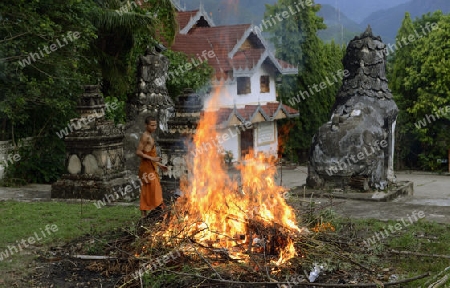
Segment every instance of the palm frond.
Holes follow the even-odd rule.
[[[154,33],[154,29],[153,27],[157,25],[159,21],[154,17],[148,14],[146,15],[134,12],[128,12],[120,14],[114,10],[108,9],[101,9],[104,10],[100,13],[93,13],[91,20],[95,27],[96,27],[100,30],[107,31],[111,31],[120,30],[127,33],[132,33],[136,31],[136,29],[149,29],[149,33]]]

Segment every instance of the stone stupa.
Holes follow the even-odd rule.
[[[331,111],[330,121],[322,125],[313,138],[309,158],[307,185],[314,188],[321,188],[334,187],[343,188],[354,183],[363,183],[364,190],[371,188],[382,190],[386,189],[389,183],[395,181],[393,169],[394,145],[394,135],[398,108],[388,87],[388,81],[386,77],[386,47],[379,36],[374,38],[370,25],[364,33],[356,37],[349,43],[343,63],[347,73]]]

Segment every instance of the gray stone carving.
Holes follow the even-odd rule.
[[[158,113],[164,116],[172,111],[174,105],[172,99],[169,97],[166,85],[166,81],[168,73],[169,61],[167,57],[160,53],[165,49],[162,45],[159,45],[147,50],[145,55],[139,57],[137,64],[137,81],[136,94],[129,104],[128,114],[129,120],[136,120],[137,115],[147,113],[158,114]],[[167,117],[162,119],[160,124],[163,129],[167,127]]]
[[[94,85],[89,85],[84,87],[85,91],[80,97],[77,109],[81,118],[76,118],[71,120],[71,133],[65,137],[66,151],[66,165],[67,173],[62,175],[61,179],[52,184],[51,194],[52,198],[68,198],[101,199],[107,195],[114,193],[115,189],[124,186],[130,182],[130,172],[125,170],[123,145],[122,140],[124,136],[123,131],[123,127],[115,125],[113,121],[107,120],[104,117],[105,102],[98,86]]]
[[[393,182],[395,178],[393,170],[394,138],[394,132],[398,109],[388,88],[388,82],[386,76],[386,57],[385,46],[382,42],[380,37],[373,37],[370,25],[364,33],[356,37],[349,43],[343,63],[346,70],[346,75],[331,112],[331,118],[329,122],[321,126],[313,139],[310,151],[307,184],[313,188],[336,187],[344,187],[352,183],[352,179],[366,178],[371,187],[384,190],[389,182]]]
[[[165,48],[160,44],[146,50],[145,55],[139,57],[137,64],[137,81],[136,92],[133,98],[128,103],[127,115],[128,121],[126,127],[124,143],[126,164],[127,169],[136,173],[140,162],[140,158],[136,156],[135,152],[139,143],[139,139],[145,129],[144,119],[148,116],[153,116],[157,118],[159,128],[156,132],[156,139],[158,144],[158,138],[161,133],[168,132],[168,122],[173,113],[174,104],[168,93],[166,85],[166,81],[168,73],[169,63],[168,58],[161,53]]]
[[[189,143],[191,143],[201,116],[201,112],[203,109],[202,97],[191,89],[185,89],[183,94],[178,96],[175,105],[175,116],[168,121],[168,132],[160,135],[158,142],[161,146],[161,151],[162,163],[168,166],[169,170],[162,174],[161,183],[167,197],[168,192],[177,193],[182,181],[188,181],[191,176],[188,172],[188,165],[189,159],[193,156],[188,154]]]

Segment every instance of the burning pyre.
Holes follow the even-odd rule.
[[[279,265],[296,255],[293,239],[308,230],[299,228],[296,223],[296,217],[292,208],[287,205],[283,195],[285,189],[276,184],[274,178],[277,171],[274,157],[267,157],[261,154],[255,156],[251,153],[245,156],[243,163],[239,165],[240,177],[230,177],[223,165],[223,155],[215,149],[207,149],[200,153],[195,153],[196,156],[189,159],[191,176],[181,187],[184,195],[176,201],[171,217],[165,229],[156,236],[162,236],[168,245],[176,245],[187,239],[203,246],[223,251],[231,258],[245,260],[250,253],[262,253],[277,256],[278,260],[274,259],[273,263]],[[194,137],[194,149],[208,142],[212,143],[218,135],[213,128],[216,124],[216,115],[212,112],[206,112],[201,119]],[[215,101],[209,101],[210,105],[214,105]]]

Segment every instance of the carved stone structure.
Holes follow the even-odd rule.
[[[124,186],[130,182],[130,173],[125,170],[125,165],[123,147],[123,127],[116,127],[113,121],[107,120],[104,117],[105,102],[98,86],[85,86],[85,93],[80,97],[77,109],[81,117],[72,119],[70,124],[72,132],[64,138],[66,145],[66,157],[65,162],[67,173],[63,175],[61,179],[53,183],[51,193],[52,198],[68,198],[101,199],[107,195],[114,193],[119,186]]]
[[[385,46],[382,42],[380,37],[374,37],[369,26],[365,32],[351,41],[348,46],[343,62],[346,74],[331,113],[331,121],[321,126],[314,137],[310,152],[307,185],[315,188],[332,187],[344,187],[353,183],[364,183],[364,177],[371,187],[384,190],[388,183],[395,180],[393,169],[394,141],[394,133],[398,109],[388,88],[388,81],[386,77],[386,57]]]
[[[184,181],[188,179],[188,170],[187,165],[189,156],[188,153],[189,147],[192,143],[193,136],[195,132],[200,119],[201,112],[203,108],[203,102],[200,96],[191,89],[185,89],[184,93],[177,98],[174,115],[168,122],[168,132],[160,134],[158,142],[161,147],[162,164],[169,166],[169,170],[162,174],[161,183],[166,196],[171,192],[177,191],[180,186],[180,182]]]
[[[162,110],[170,108],[174,105],[172,100],[169,96],[166,86],[167,73],[169,66],[169,61],[167,57],[160,53],[165,48],[161,46],[157,46],[151,49],[147,49],[146,55],[139,57],[137,65],[137,82],[136,93],[133,98],[129,102],[128,116],[131,121],[136,119],[138,115],[146,113],[157,113],[158,109]],[[164,126],[165,123],[161,124]]]
[[[168,121],[173,112],[173,101],[169,96],[166,86],[166,82],[169,64],[168,58],[161,53],[165,48],[162,46],[158,45],[150,49],[147,49],[146,55],[140,56],[137,62],[137,82],[136,93],[127,104],[127,120],[124,143],[126,168],[136,174],[138,173],[138,169],[140,162],[140,158],[136,156],[136,151],[141,134],[145,131],[145,125],[144,121],[147,116],[155,116],[158,120],[158,129],[156,132],[156,140],[159,145],[158,135],[168,129]],[[158,152],[161,151],[157,146]]]

